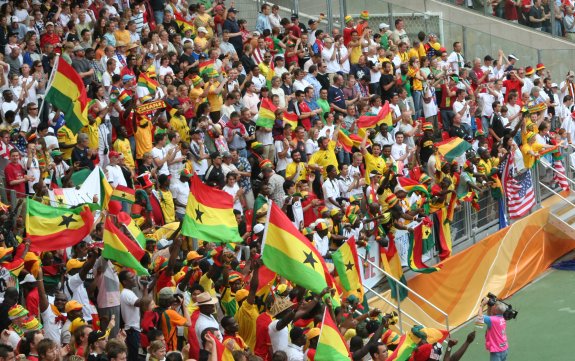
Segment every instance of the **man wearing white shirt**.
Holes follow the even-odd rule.
[[[465,61],[463,56],[461,53],[462,49],[462,45],[461,42],[455,42],[453,45],[453,51],[449,56],[447,59],[447,63],[449,64],[452,73],[459,74],[459,70],[464,67]]]
[[[332,80],[334,74],[341,70],[340,64],[338,63],[336,55],[336,50],[333,44],[333,39],[326,37],[324,40],[324,47],[321,53],[322,60],[326,63],[327,67],[326,72]]]
[[[304,361],[304,352],[303,350],[307,340],[302,328],[295,326],[290,330],[290,338],[291,342],[290,342],[285,350],[284,350],[287,356],[288,361]]]
[[[181,222],[186,212],[186,208],[190,191],[190,185],[189,181],[192,175],[188,170],[184,169],[179,172],[179,177],[170,182],[170,190],[174,199],[176,219]]]
[[[457,89],[456,94],[456,99],[453,105],[453,111],[461,115],[461,120],[463,127],[468,134],[471,135],[471,119],[469,110],[470,108],[469,103],[464,99],[467,95],[466,90],[462,89]]]
[[[127,186],[126,181],[120,166],[118,164],[120,157],[122,154],[115,151],[109,151],[110,164],[106,167],[107,175],[107,179],[111,186],[116,187],[120,185],[123,186]]]
[[[144,298],[148,293],[147,285],[144,289],[142,298],[138,297],[133,290],[136,286],[136,282],[133,272],[126,270],[124,270],[119,273],[119,280],[123,287],[120,296],[120,306],[121,316],[124,323],[124,330],[126,330],[126,338],[125,342],[128,349],[128,360],[132,361],[138,359],[138,355],[140,343],[140,307]]]
[[[158,170],[158,175],[164,174],[169,175],[168,163],[174,159],[176,155],[175,148],[171,149],[167,152],[164,148],[166,141],[166,133],[161,133],[154,136],[155,145],[151,152],[153,159],[154,163]]]
[[[179,147],[179,144],[181,140],[181,135],[177,132],[172,132],[172,131],[168,133],[168,138],[169,142],[164,148],[166,152],[173,151],[175,154],[173,159],[168,162],[168,168],[170,176],[172,181],[178,178],[181,170],[184,169],[184,164],[182,163],[185,159]]]
[[[309,87],[311,85],[304,79],[305,75],[305,72],[301,69],[296,69],[294,72],[294,76],[296,80],[294,80],[293,85],[293,91],[295,92],[298,90],[305,91],[305,88]]]
[[[329,210],[336,208],[343,208],[338,199],[341,197],[338,180],[336,179],[337,173],[337,168],[333,165],[329,165],[326,169],[327,175],[327,179],[323,183],[322,187],[324,195],[324,201],[326,206]]]

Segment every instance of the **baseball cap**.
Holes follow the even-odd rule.
[[[28,283],[33,283],[37,282],[36,278],[31,274],[27,274],[22,281],[18,282],[20,283],[20,285]]]
[[[308,21],[308,25],[311,25],[317,23],[317,20],[313,19],[311,19]]]
[[[487,55],[484,57],[484,61],[491,61],[495,60],[489,55]]]
[[[387,23],[383,22],[379,24],[379,29],[381,30],[386,28],[390,28],[390,27]]]
[[[19,22],[19,18],[16,16],[12,16],[11,18],[11,22],[14,23],[15,23]]]
[[[240,11],[238,10],[237,9],[232,7],[233,8],[229,8],[228,11],[228,13],[233,12],[233,13],[237,13]]]

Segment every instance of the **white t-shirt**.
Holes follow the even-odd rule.
[[[325,179],[325,180],[322,186],[324,197],[325,204],[328,209],[338,208],[338,206],[330,201],[329,198],[336,200],[341,196],[339,186],[337,179]]]
[[[33,180],[28,182],[28,192],[30,193],[34,193],[33,186],[37,183],[39,182],[41,174],[39,164],[39,162],[37,158],[33,158],[32,160],[29,169],[27,166],[28,158],[24,156],[21,160],[21,164],[26,171],[26,174],[34,176]]]
[[[187,204],[190,191],[190,187],[188,183],[184,183],[177,179],[173,179],[170,185],[170,190],[175,201],[176,200],[182,204]],[[175,209],[177,213],[184,214],[186,213],[185,207],[180,206],[176,204]]]
[[[23,119],[22,120],[20,128],[20,131],[27,133],[28,132],[33,128],[37,128],[40,122],[40,121],[39,117],[32,117],[28,116]]]
[[[124,322],[124,329],[128,330],[133,329],[140,332],[140,311],[139,307],[134,306],[139,299],[135,293],[132,290],[124,288],[121,292],[120,301],[121,315]]]
[[[59,345],[61,344],[61,332],[63,324],[62,322],[56,322],[57,317],[53,310],[50,304],[47,309],[41,313],[43,328],[44,326],[44,333],[45,337],[51,339]]]
[[[395,143],[392,145],[391,154],[392,158],[397,161],[407,153],[407,144],[404,143],[400,144]]]
[[[240,188],[239,187],[238,183],[237,182],[231,187],[226,184],[222,189],[225,192],[229,194],[233,197],[235,197]],[[243,212],[243,208],[242,207],[239,198],[237,199],[236,199],[234,203],[233,208],[241,212]]]
[[[461,118],[461,122],[470,126],[471,128],[471,119],[469,111],[469,107],[468,106]],[[466,101],[465,100],[461,102],[456,100],[453,104],[453,110],[455,113],[459,113],[465,106],[466,105]]]
[[[108,165],[106,168],[108,174],[107,178],[109,183],[114,187],[119,186],[117,185],[127,186],[127,184],[120,166],[118,165],[112,166],[114,165]]]
[[[90,301],[86,289],[82,280],[78,273],[68,278],[67,283],[65,281],[64,292],[69,300],[75,300],[82,304],[83,306],[82,310],[83,318],[86,322],[92,320],[92,308],[90,305]]]
[[[151,152],[153,159],[155,160],[157,159],[162,160],[167,157],[166,156],[167,152],[164,148],[160,149],[156,147],[154,147]],[[169,175],[169,170],[167,164],[167,162],[164,162],[162,166],[158,169],[158,174],[160,175],[162,174]]]
[[[333,57],[333,61],[332,59],[333,53],[334,55],[335,47],[333,46],[329,49],[326,47],[324,47],[321,53],[322,60],[326,62],[327,68],[326,73],[331,74],[338,72],[341,68],[337,60],[336,56]]]
[[[289,338],[289,334],[288,327],[285,327],[278,331],[276,327],[279,321],[280,320],[273,320],[268,327],[268,331],[270,339],[273,353],[274,352],[287,349],[288,345]]]

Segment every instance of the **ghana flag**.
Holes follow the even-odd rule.
[[[233,200],[232,196],[225,192],[202,183],[198,176],[193,176],[191,182],[191,189],[182,228],[182,234],[186,236],[192,237],[210,242],[242,242],[242,238],[239,234],[237,221],[233,212]]]
[[[422,259],[423,254],[424,244],[432,240],[432,228],[433,224],[429,218],[425,217],[413,230],[413,233],[409,232],[409,245],[408,256],[409,266],[413,271],[423,273],[431,273],[439,270],[441,267],[430,267],[425,264]]]
[[[130,234],[137,243],[144,249],[146,245],[146,238],[142,231],[136,223],[130,216],[130,215],[124,212],[119,212],[117,216],[119,223],[125,226]]]
[[[420,340],[419,338],[415,336],[412,332],[408,332],[408,333],[401,336],[400,340],[398,345],[394,351],[387,359],[387,361],[405,361],[409,360],[412,354],[415,350]]]
[[[400,281],[400,285],[396,286],[396,281],[388,277],[388,282],[390,286],[392,298],[402,300],[407,296],[407,289],[401,285],[402,284],[406,286],[407,282],[403,272],[399,255],[395,243],[394,235],[391,231],[388,235],[389,241],[387,249],[380,246],[381,261],[385,271],[396,279]],[[399,296],[397,293],[399,290]]]
[[[53,78],[51,83],[45,96],[45,101],[55,106],[65,114],[65,118],[66,126],[75,134],[79,132],[84,126],[88,125],[87,110],[88,99],[86,92],[86,88],[81,78],[71,65],[60,57],[56,60],[57,64],[53,73]]]
[[[269,98],[263,98],[261,102],[258,117],[256,121],[256,125],[267,128],[272,128],[274,124],[275,118],[275,112],[277,108],[272,102]]]
[[[185,19],[182,15],[176,12],[174,14],[174,19],[180,29],[180,30],[184,32],[188,30],[194,30],[194,25],[190,22]]]
[[[402,177],[397,177],[398,184],[402,188],[410,195],[414,192],[418,191],[423,193],[424,194],[430,199],[430,195],[428,191],[426,186],[411,178],[406,178],[408,177],[400,176]]]
[[[350,353],[346,343],[337,326],[331,317],[330,313],[326,307],[324,311],[323,319],[314,359],[316,361],[347,361],[351,360]]]
[[[122,202],[126,202],[132,204],[135,202],[135,190],[126,186],[118,185],[113,191],[110,199]]]
[[[284,112],[283,115],[284,124],[288,124],[291,125],[293,131],[297,127],[298,123],[298,115],[292,112]]]
[[[269,202],[268,220],[264,233],[262,247],[262,257],[264,265],[286,279],[313,292],[319,293],[328,286],[328,282],[326,278],[329,274],[324,259],[308,239],[299,232],[286,215],[277,204]]]
[[[350,134],[347,130],[339,128],[338,139],[338,141],[342,147],[347,153],[351,153],[354,146],[358,148],[360,147],[362,140],[362,138],[355,134]],[[368,139],[368,143],[370,144],[371,143]]]
[[[156,91],[159,86],[159,83],[149,75],[152,73],[156,73],[155,72],[154,70],[149,70],[150,74],[146,72],[141,72],[138,78],[137,85],[137,86],[145,88],[147,88],[150,94],[154,95]]]
[[[358,258],[357,249],[354,237],[352,236],[341,246],[334,252],[332,254],[332,259],[341,284],[346,291],[357,296],[361,303],[363,300],[364,293],[361,275],[359,268],[360,263]]]
[[[138,244],[131,240],[114,225],[109,217],[107,217],[104,226],[103,240],[104,244],[104,248],[102,252],[102,256],[118,263],[124,266],[132,269],[136,271],[138,275],[148,275],[148,271],[140,264],[140,260],[144,256],[145,252]]]
[[[94,221],[94,217],[88,204],[68,209],[48,206],[28,198],[26,201],[26,233],[31,242],[30,251],[40,251],[58,250],[73,246],[83,240],[90,232]]]
[[[435,143],[439,153],[444,156],[446,160],[450,162],[463,154],[468,150],[472,148],[471,144],[459,137],[453,137],[439,143]]]
[[[387,100],[377,115],[368,115],[359,117],[356,124],[358,128],[372,128],[383,123],[387,124],[388,126],[392,126],[392,121],[389,102]]]
[[[215,61],[212,59],[208,59],[210,60],[203,61],[198,64],[199,70],[199,75],[202,76],[206,74],[209,74],[214,67]]]

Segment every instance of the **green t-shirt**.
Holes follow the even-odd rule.
[[[325,119],[324,118],[324,113],[329,112],[331,108],[327,100],[319,99],[316,102],[318,106],[322,109],[322,113],[321,113],[320,117],[324,124],[326,123]]]

